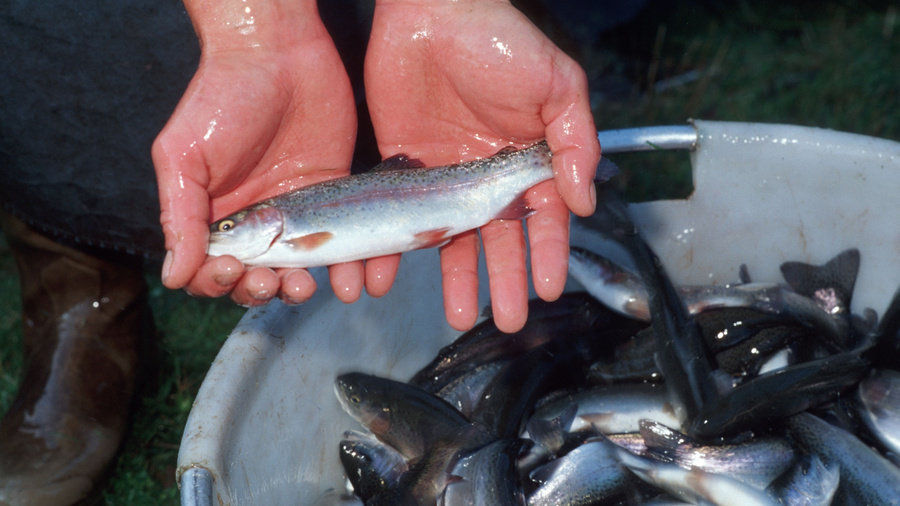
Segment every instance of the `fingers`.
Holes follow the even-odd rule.
[[[328,267],[329,274],[332,288],[337,298],[345,303],[352,303],[359,299],[361,294],[365,277],[365,271],[363,261],[350,262],[332,265]]]
[[[446,318],[451,327],[460,331],[465,331],[473,327],[478,317],[478,239],[477,232],[473,230],[454,237],[450,243],[440,249],[443,297]]]
[[[498,220],[489,223],[480,229],[484,245],[494,322],[502,332],[515,332],[522,329],[527,319],[528,301],[527,275],[525,267],[525,241],[521,221]]]
[[[187,292],[195,296],[217,297],[229,294],[237,285],[246,272],[242,262],[231,256],[221,256],[219,257],[209,257],[198,269],[195,274],[184,286]]]
[[[255,307],[266,303],[279,294],[280,281],[278,276],[272,269],[265,267],[253,267],[244,275],[231,292],[230,296],[233,301],[238,304],[247,307]]]
[[[165,237],[165,246],[167,251],[162,272],[162,281],[165,286],[172,289],[185,287],[206,259],[206,250],[209,233],[208,225],[209,211],[209,197],[206,187],[208,182],[202,172],[188,171],[182,168],[202,164],[201,156],[192,150],[179,150],[177,137],[172,135],[161,135],[153,145],[152,152],[159,188],[161,215],[160,219]]]
[[[310,273],[305,269],[282,269],[278,271],[281,281],[281,287],[279,296],[283,302],[289,305],[298,305],[307,302],[313,295],[317,287],[317,283]]]
[[[397,254],[369,259],[365,261],[365,286],[367,294],[373,297],[380,297],[386,294],[392,286],[399,266],[401,255]]]
[[[596,203],[596,197],[593,180],[600,157],[600,147],[590,105],[586,77],[583,70],[572,59],[562,56],[557,68],[561,78],[554,80],[554,88],[551,92],[549,101],[542,110],[542,118],[546,124],[545,133],[549,146],[553,153],[552,162],[556,184],[560,196],[572,212],[581,216],[587,216],[593,213]]]
[[[539,184],[530,190],[528,200],[536,212],[527,219],[531,261],[532,278],[536,294],[544,300],[551,301],[556,300],[562,294],[567,278],[567,266],[569,247],[569,210],[560,198],[555,185],[550,181]]]

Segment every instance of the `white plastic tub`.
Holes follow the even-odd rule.
[[[185,430],[177,463],[183,505],[311,504],[328,489],[344,487],[337,448],[342,432],[359,425],[343,413],[333,393],[333,378],[344,371],[364,371],[405,381],[459,334],[444,322],[437,251],[429,250],[405,254],[394,288],[382,299],[363,298],[353,305],[344,305],[331,294],[323,271],[313,273],[322,289],[308,304],[291,308],[275,302],[247,313],[223,346],[200,389]],[[855,313],[869,306],[881,314],[900,282],[900,143],[828,130],[781,125],[697,121],[691,126],[600,133],[605,155],[642,146],[683,147],[697,141],[692,156],[695,192],[689,200],[632,204],[631,214],[677,284],[736,282],[740,264],[745,262],[754,281],[781,281],[779,265],[788,259],[821,264],[845,248],[859,247],[862,263],[853,301]],[[603,247],[588,231],[574,229],[572,244]],[[486,280],[482,268],[481,303],[487,304]]]

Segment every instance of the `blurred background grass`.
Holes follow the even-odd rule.
[[[798,2],[650,1],[632,20],[597,34],[589,28],[603,23],[602,15],[583,9],[575,20],[547,7],[551,1],[534,0],[514,2],[563,48],[582,63],[588,74],[597,127],[602,129],[685,123],[687,119],[772,122],[814,126],[900,140],[900,22],[897,2],[803,1]],[[166,291],[158,282],[159,265],[148,266],[152,305],[160,332],[162,378],[140,403],[115,471],[103,494],[107,504],[174,504],[179,500],[174,475],[178,445],[193,399],[215,354],[244,311],[225,300],[196,300],[179,291]],[[617,182],[632,200],[686,197],[692,192],[688,157],[682,153],[646,153],[612,157],[624,170]],[[0,242],[0,357],[0,409],[5,412],[17,388],[22,368],[20,314],[17,274],[5,242]]]

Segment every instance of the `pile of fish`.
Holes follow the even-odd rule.
[[[454,342],[406,383],[361,373],[341,374],[334,385],[343,409],[364,426],[369,433],[346,432],[339,453],[354,494],[328,499],[349,504],[540,505],[634,504],[900,504],[900,296],[900,290],[880,320],[871,310],[852,315],[850,304],[860,259],[858,250],[846,250],[821,267],[791,261],[781,265],[786,284],[753,283],[745,266],[739,283],[728,286],[676,287],[669,281],[658,258],[642,240],[620,200],[606,189],[598,199],[598,212],[588,220],[592,228],[627,252],[631,265],[623,267],[595,253],[573,247],[569,271],[590,293],[568,293],[555,302],[531,301],[526,328],[514,334],[502,334],[489,318]]]

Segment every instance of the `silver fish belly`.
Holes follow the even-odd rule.
[[[493,219],[522,219],[531,212],[524,200],[525,192],[533,186],[552,177],[551,154],[546,142],[541,142],[520,151],[505,150],[491,157],[448,166],[373,170],[363,174],[344,177],[312,185],[258,203],[213,224],[208,252],[209,256],[232,255],[246,264],[274,267],[314,267],[374,257],[441,245],[457,234],[483,226]]]

